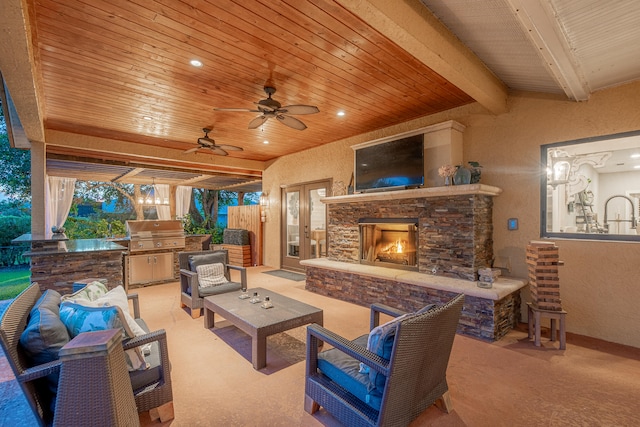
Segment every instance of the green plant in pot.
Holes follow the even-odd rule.
[[[482,166],[478,162],[474,161],[469,161],[468,163],[470,167],[469,167],[471,174],[470,184],[478,183],[480,182],[481,174],[481,170]]]

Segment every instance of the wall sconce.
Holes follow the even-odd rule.
[[[567,184],[569,181],[573,161],[576,157],[570,156],[566,152],[559,150],[554,150],[550,152],[550,166],[547,171],[548,177],[548,184],[554,188],[558,185]]]
[[[259,201],[261,217],[261,222],[266,222],[267,216],[267,212],[266,212],[269,206],[269,198],[268,193],[263,192],[260,196]]]

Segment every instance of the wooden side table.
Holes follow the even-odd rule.
[[[534,337],[534,343],[538,348],[541,344],[541,318],[545,317],[550,319],[551,341],[556,341],[557,335],[556,320],[559,320],[559,350],[566,350],[566,328],[565,321],[567,312],[563,310],[545,310],[533,307],[531,303],[527,303],[528,307],[528,337],[530,338]]]

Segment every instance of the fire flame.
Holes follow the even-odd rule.
[[[403,251],[403,247],[402,243],[400,239],[398,239],[396,243],[396,253],[402,253]]]

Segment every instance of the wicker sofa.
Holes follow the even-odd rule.
[[[7,308],[0,322],[0,342],[10,365],[22,389],[31,408],[41,425],[55,425],[55,414],[63,404],[77,404],[77,402],[65,402],[65,396],[72,389],[90,388],[86,383],[90,378],[79,377],[73,380],[68,388],[64,388],[62,381],[57,388],[57,377],[64,371],[63,364],[59,359],[48,362],[34,365],[34,359],[28,355],[24,346],[20,341],[24,331],[31,325],[30,318],[51,292],[42,293],[38,284],[34,283],[14,299]],[[151,417],[166,421],[173,418],[173,398],[166,332],[162,330],[151,332],[140,316],[137,294],[127,296],[133,301],[135,322],[147,333],[121,342],[124,351],[150,344],[150,348],[145,357],[149,365],[147,369],[128,372],[129,380],[123,386],[129,388],[126,393],[133,393],[138,412],[150,411]],[[59,343],[51,345],[48,351],[58,351]],[[98,401],[109,402],[108,396],[98,396]],[[93,408],[98,415],[101,410],[108,411],[114,408]],[[43,342],[51,343],[53,339],[43,338]],[[84,334],[80,334],[71,341],[81,338]],[[113,376],[123,375],[123,372],[116,372]],[[57,398],[52,400],[52,390]],[[118,365],[125,371],[126,365]],[[31,310],[37,305],[36,310]]]

